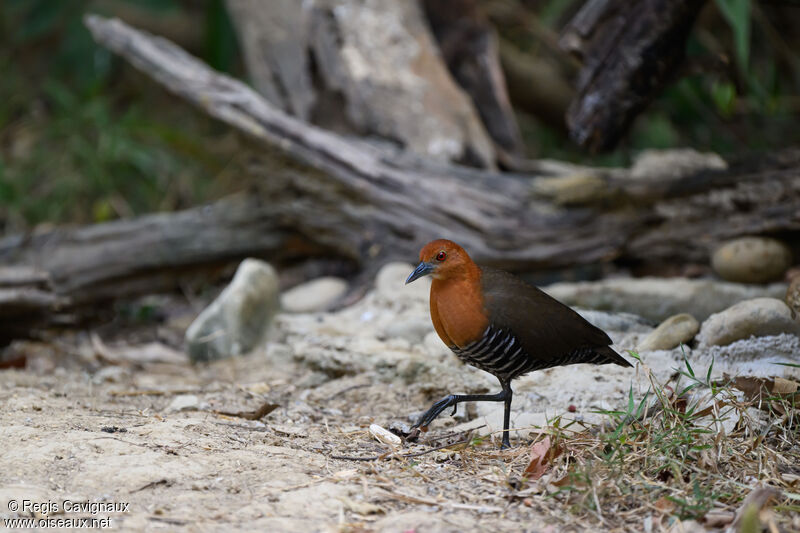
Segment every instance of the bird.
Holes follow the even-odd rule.
[[[411,428],[417,434],[428,427],[444,409],[452,407],[455,415],[458,403],[474,401],[504,402],[504,417],[501,449],[509,448],[510,411],[513,393],[511,381],[531,371],[578,363],[609,364],[632,367],[630,363],[609,346],[613,343],[607,334],[587,321],[575,311],[534,286],[507,272],[477,265],[462,247],[450,240],[440,239],[427,243],[420,251],[418,265],[405,281],[406,285],[424,276],[433,277],[430,289],[430,313],[434,328],[441,339],[463,362],[492,374],[499,380],[502,390],[495,394],[451,394],[434,403]]]

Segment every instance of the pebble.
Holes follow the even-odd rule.
[[[166,410],[168,412],[178,412],[192,410],[201,410],[201,403],[197,395],[185,394],[176,396],[169,405]]]
[[[800,324],[792,319],[790,310],[782,300],[771,298],[757,298],[738,303],[723,311],[712,315],[703,323],[697,337],[699,342],[704,345],[726,345],[741,339],[746,339],[752,336],[767,336],[787,333],[800,336]]]
[[[715,272],[722,278],[728,281],[744,283],[764,283],[781,279],[792,262],[792,254],[790,249],[780,241],[771,238],[761,237],[743,237],[725,242],[714,251],[712,257],[712,266]]]
[[[296,313],[326,311],[347,292],[348,285],[345,280],[335,277],[322,277],[301,284],[288,290],[281,295],[281,306],[284,311]]]
[[[637,347],[638,351],[670,350],[677,347],[681,344],[685,344],[692,340],[699,330],[700,326],[697,320],[692,316],[686,313],[674,315],[662,322],[659,326],[643,339]]]

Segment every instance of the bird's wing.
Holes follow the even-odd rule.
[[[537,288],[506,272],[482,267],[481,284],[486,308],[491,323],[495,326],[512,331],[529,355],[545,362],[556,362],[577,350],[587,348],[604,348],[613,343],[607,334],[587,321],[572,309],[551,297]],[[603,353],[614,350],[608,349],[600,351]]]

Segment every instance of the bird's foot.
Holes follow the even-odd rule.
[[[412,429],[425,428],[443,412],[446,409],[451,406],[455,407],[452,415],[456,415],[458,399],[455,395],[449,395],[433,404],[433,406],[420,417],[416,424],[412,425]]]

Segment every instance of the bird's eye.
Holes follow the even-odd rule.
[[[435,259],[440,262],[444,261],[446,258],[446,253],[443,251],[439,251],[435,258]]]

